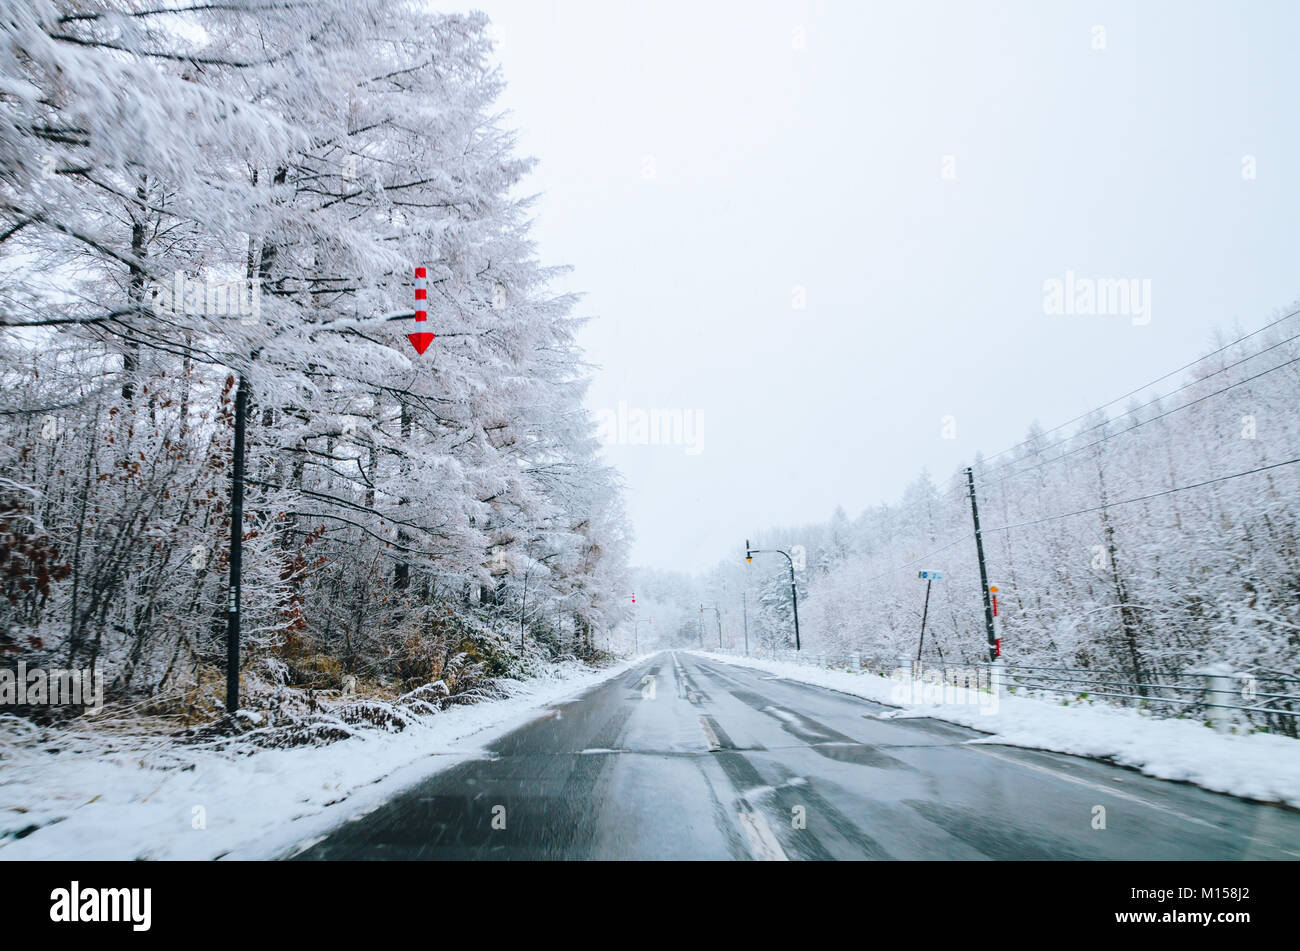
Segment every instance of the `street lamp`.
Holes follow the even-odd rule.
[[[793,612],[794,628],[797,652],[801,651],[801,647],[797,603],[797,590],[793,560],[788,552],[778,549],[763,550],[750,548],[749,540],[746,540],[746,563],[752,563],[754,553],[775,553],[780,554],[787,558],[789,565]]]

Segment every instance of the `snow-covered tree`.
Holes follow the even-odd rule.
[[[248,400],[247,501],[243,526],[246,671],[315,686],[336,686],[342,673],[410,683],[444,676],[467,654],[501,672],[518,666],[520,644],[533,651],[568,619],[589,652],[617,619],[628,537],[615,478],[597,457],[570,297],[547,290],[556,272],[537,262],[519,186],[530,166],[492,109],[503,82],[492,64],[485,17],[438,14],[405,0],[244,1],[170,9],[118,1],[42,0],[6,8],[0,27],[0,259],[7,281],[1,304],[4,565],[12,596],[0,608],[5,648],[107,666],[116,692],[210,698],[223,661],[232,431],[239,394]],[[408,344],[417,266],[427,269],[426,325],[437,340],[422,358]]]

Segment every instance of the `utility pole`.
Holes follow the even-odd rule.
[[[521,646],[521,656],[525,649],[525,620],[526,604],[527,586],[531,565],[526,568],[523,584],[521,606],[520,626]],[[531,544],[529,550],[531,549]]]
[[[746,561],[752,563],[752,556],[757,553],[778,553],[787,558],[789,565],[795,639],[797,652],[801,652],[801,647],[797,603],[797,588],[793,560],[788,553],[780,549],[768,550],[751,549],[747,539],[746,546],[747,552]]]
[[[246,418],[248,405],[248,383],[242,372],[238,379],[235,403],[235,410],[231,500],[231,537],[227,641],[227,678],[226,713],[232,720],[238,710],[239,696],[240,612],[242,564],[242,533]]]
[[[709,606],[714,612],[716,621],[718,626],[719,640],[719,647],[721,650],[724,646],[723,641],[723,634],[720,616],[720,610],[716,601]],[[701,604],[701,613],[706,606]]]
[[[242,535],[246,422],[249,397],[249,385],[244,373],[239,374],[236,390],[232,471],[231,506],[231,538],[227,638],[227,677],[226,708],[227,716],[233,718],[239,707],[239,665],[241,626],[240,618],[242,567]],[[416,333],[409,336],[418,353],[423,354],[434,338],[433,333]],[[427,298],[427,290],[423,290],[426,268],[416,268],[417,288],[416,293],[417,307],[424,306],[420,302]],[[405,407],[403,407],[403,436],[409,435]],[[428,319],[424,310],[415,312],[415,319],[422,322]],[[265,258],[263,264],[270,264]]]
[[[742,606],[744,629],[745,656],[748,656],[748,641],[747,618],[747,593],[742,590]]]
[[[976,493],[972,467],[966,467],[965,472],[967,477],[974,527],[985,616],[989,656],[990,662],[996,661],[998,655],[993,608],[990,592],[978,512]]]

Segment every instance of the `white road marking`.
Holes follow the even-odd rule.
[[[709,722],[706,716],[702,715],[698,719],[708,742],[710,752],[718,751],[722,748],[719,740],[715,732]]]
[[[789,862],[790,858],[776,839],[776,835],[760,812],[736,812],[740,820],[740,827],[745,830],[745,835],[749,837],[749,843],[753,850],[755,858],[762,862]]]
[[[964,747],[1022,767],[1043,773],[1061,780],[1088,787],[1105,795],[1133,802],[1192,823],[1208,827],[1217,831],[1221,828],[1212,823],[1125,792],[1080,778],[1061,773],[1043,766],[1019,760],[993,752],[982,746],[973,744],[963,744]]]

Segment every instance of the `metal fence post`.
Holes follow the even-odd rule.
[[[1234,711],[1224,706],[1235,693],[1232,683],[1234,675],[1230,666],[1225,663],[1216,663],[1197,671],[1205,679],[1204,701],[1207,705],[1207,719],[1217,732],[1227,733],[1235,722]]]

